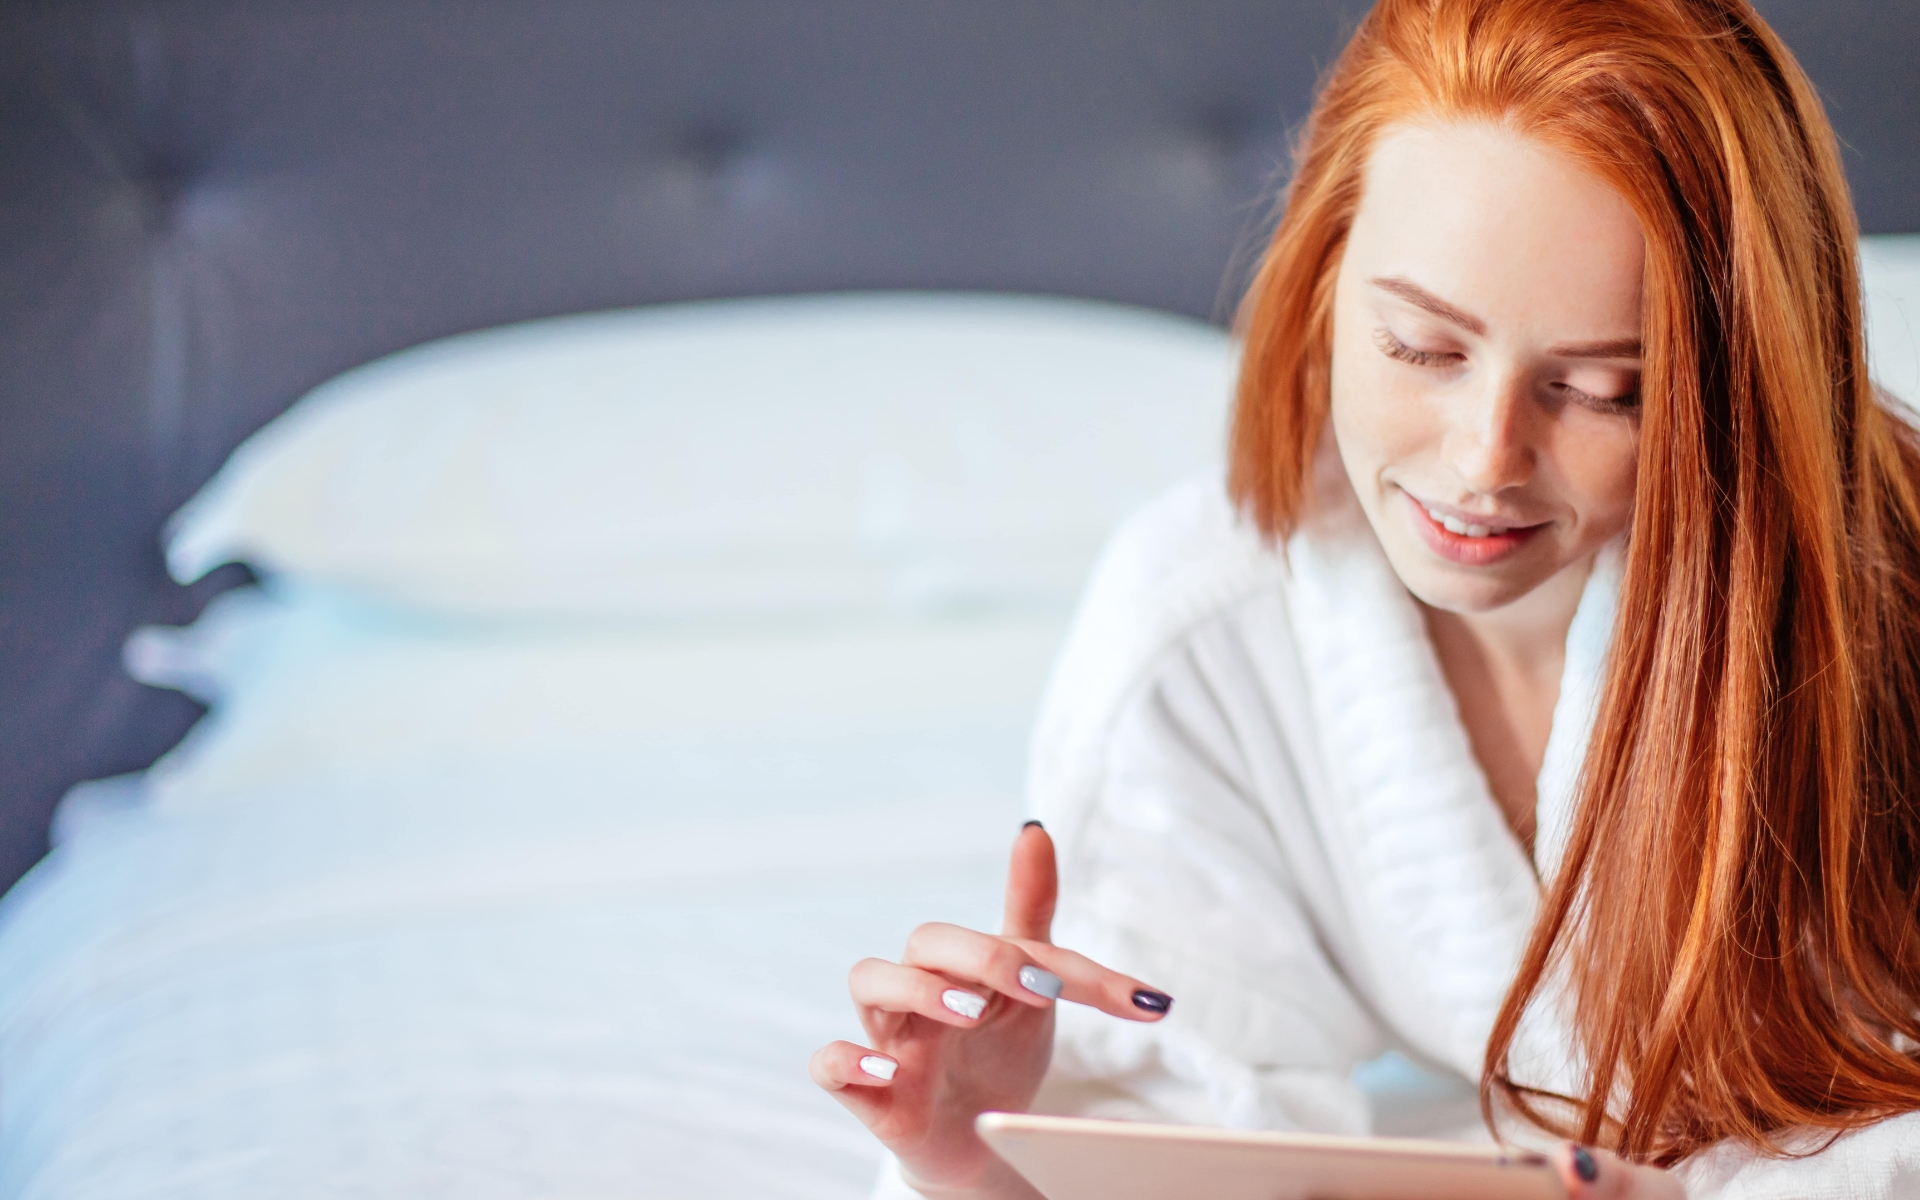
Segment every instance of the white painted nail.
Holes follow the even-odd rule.
[[[1051,1000],[1058,999],[1064,987],[1062,979],[1051,972],[1034,965],[1025,965],[1018,970],[1018,980],[1026,990]]]
[[[898,1065],[895,1061],[876,1055],[868,1055],[860,1058],[858,1064],[861,1070],[868,1075],[884,1080],[893,1080]]]
[[[987,1003],[984,997],[958,989],[948,989],[942,993],[941,999],[944,1006],[956,1013],[969,1019],[978,1019],[983,1013]]]

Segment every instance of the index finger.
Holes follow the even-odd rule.
[[[1038,820],[1030,820],[1024,825],[1013,846],[1007,882],[1002,932],[1004,936],[1048,944],[1057,897],[1057,871],[1053,841]]]

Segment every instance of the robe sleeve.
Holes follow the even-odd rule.
[[[1235,1127],[1365,1133],[1371,1124],[1367,1098],[1350,1079],[1352,1067],[1388,1048],[1381,1029],[1334,966],[1304,902],[1317,882],[1297,867],[1319,853],[1303,823],[1306,797],[1262,706],[1249,690],[1248,647],[1236,644],[1235,621],[1260,618],[1230,598],[1271,596],[1279,567],[1235,530],[1216,480],[1169,497],[1127,525],[1102,557],[1054,672],[1036,729],[1029,783],[1031,806],[1055,838],[1063,883],[1053,940],[1148,982],[1175,997],[1169,1018],[1146,1026],[1071,1004],[1060,1005],[1054,1055],[1034,1111]],[[873,1193],[877,1200],[913,1198],[889,1160]]]
[[[1036,728],[1029,785],[1031,805],[1056,839],[1063,883],[1054,940],[1173,995],[1171,1016],[1150,1026],[1062,1005],[1054,1061],[1039,1102],[1041,1110],[1238,1127],[1364,1133],[1370,1122],[1367,1099],[1349,1079],[1353,1067],[1389,1048],[1385,1033],[1328,953],[1341,932],[1314,916],[1328,910],[1331,878],[1306,795],[1312,776],[1286,731],[1300,726],[1283,710],[1305,698],[1275,695],[1275,679],[1286,680],[1285,567],[1232,513],[1216,480],[1168,496],[1122,528],[1097,568],[1058,662]]]
[[[1073,1003],[1060,1004],[1052,1065],[1032,1110],[1049,1113],[1231,1127],[1365,1134],[1371,1126],[1368,1099],[1350,1079],[1353,1067],[1386,1049],[1385,1037],[1325,954],[1264,804],[1250,796],[1233,720],[1207,676],[1208,646],[1171,651],[1110,728],[1093,798],[1037,796],[1036,812],[1056,836],[1063,885],[1053,940],[1173,995],[1170,1016],[1154,1025],[1125,1021]],[[876,1200],[913,1198],[890,1162],[874,1194]]]
[[[1829,1140],[1827,1135],[1812,1132],[1790,1136],[1786,1148],[1792,1157],[1761,1157],[1742,1147],[1727,1143],[1707,1150],[1676,1169],[1691,1200],[1899,1200],[1920,1195],[1920,1113],[1907,1113]]]
[[[1236,677],[1237,641],[1229,619],[1170,648],[1115,715],[1098,772],[1080,781],[1090,797],[1037,796],[1037,811],[1058,832],[1063,887],[1054,940],[1174,995],[1172,1014],[1153,1026],[1124,1021],[1078,1006],[1062,1006],[1053,1067],[1037,1107],[1042,1110],[1235,1127],[1364,1133],[1371,1123],[1366,1098],[1349,1078],[1354,1067],[1388,1048],[1383,1032],[1327,954],[1325,930],[1315,926],[1299,860],[1316,851],[1307,827],[1298,798],[1270,793],[1298,774],[1252,764],[1248,754],[1282,755],[1272,724],[1259,711],[1236,711],[1238,700],[1253,703],[1257,694]]]

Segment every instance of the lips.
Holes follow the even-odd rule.
[[[1401,492],[1406,498],[1409,518],[1421,540],[1440,558],[1465,566],[1490,566],[1515,554],[1545,527],[1546,523],[1505,525],[1492,522],[1481,523],[1456,514],[1432,508],[1409,493]]]

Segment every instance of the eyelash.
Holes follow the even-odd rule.
[[[1418,366],[1433,367],[1448,365],[1461,356],[1455,354],[1421,351],[1408,346],[1384,327],[1375,331],[1375,344],[1389,357]]]
[[[1460,358],[1458,354],[1423,351],[1408,346],[1384,327],[1375,331],[1375,344],[1388,357],[1422,367],[1438,367],[1451,365]],[[1639,396],[1637,391],[1615,398],[1598,397],[1565,383],[1557,385],[1583,406],[1605,413],[1624,413],[1636,411],[1639,405]]]
[[[1637,390],[1619,397],[1609,398],[1597,397],[1566,384],[1560,386],[1573,396],[1576,402],[1604,414],[1624,414],[1637,412],[1639,405],[1639,394]]]

